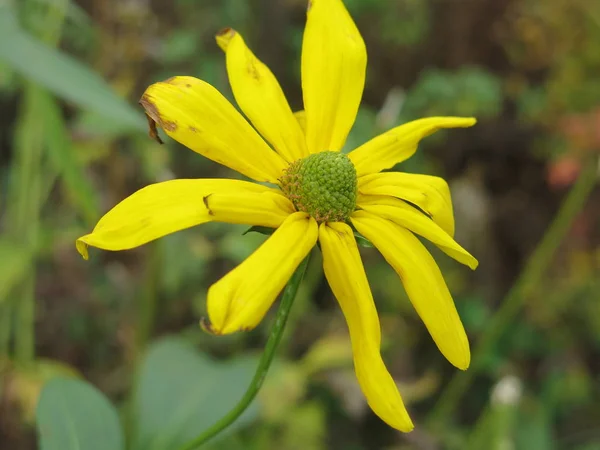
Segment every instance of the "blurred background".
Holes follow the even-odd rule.
[[[462,374],[444,360],[411,306],[395,273],[374,249],[361,249],[383,327],[383,354],[417,426],[411,434],[399,434],[380,421],[368,408],[355,380],[346,324],[322,274],[320,254],[315,250],[275,362],[256,403],[225,437],[208,447],[220,449],[442,450],[455,449],[600,450],[600,192],[596,187],[600,141],[600,1],[591,0],[345,0],[366,42],[369,58],[364,99],[347,145],[347,150],[402,122],[429,115],[477,116],[477,127],[436,134],[424,141],[416,155],[397,169],[442,176],[450,182],[457,224],[457,240],[481,261],[474,273],[432,248],[449,286],[473,346],[472,368]],[[75,411],[60,397],[37,412],[48,420],[72,413],[77,420],[98,422],[103,410],[120,417],[127,449],[174,449],[218,419],[243,395],[266,341],[274,310],[255,331],[220,338],[203,333],[197,323],[205,313],[206,288],[251,253],[266,237],[240,226],[208,224],[178,233],[135,250],[116,253],[93,250],[87,263],[75,252],[74,239],[88,232],[108,209],[143,185],[172,178],[231,177],[235,174],[169,140],[163,147],[149,138],[138,99],[149,84],[176,75],[192,75],[208,81],[232,99],[222,55],[213,37],[224,26],[234,27],[278,77],[294,110],[302,109],[299,69],[306,0],[3,0],[0,6],[0,449],[29,450],[37,448],[36,404],[46,381],[67,376],[87,381],[97,400]],[[82,449],[114,449],[100,438]]]

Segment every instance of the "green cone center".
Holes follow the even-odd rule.
[[[314,154],[294,162],[289,166],[281,180],[281,189],[299,211],[307,212],[319,222],[346,221],[354,210],[356,205],[357,189],[357,176],[355,167],[346,155],[338,152],[328,151]]]

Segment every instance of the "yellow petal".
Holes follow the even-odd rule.
[[[318,227],[316,221],[305,213],[297,212],[288,217],[266,242],[242,263],[209,288],[207,306],[211,331],[221,335],[254,328],[264,316],[299,264],[306,256],[315,244],[318,236]]]
[[[395,172],[384,172],[363,176],[358,179],[358,190],[360,195],[387,196],[397,197],[415,205],[431,217],[433,221],[452,237],[454,236],[455,227],[452,202],[448,185],[442,178],[433,176]]]
[[[217,35],[217,41],[219,45],[226,53],[226,61],[229,80],[237,103],[258,131],[270,142],[280,155],[290,163],[308,154],[304,135],[290,108],[283,92],[277,80],[268,67],[259,60],[246,45],[241,35],[231,28],[227,28]]]
[[[134,248],[168,234],[206,222],[215,221],[277,227],[294,211],[293,205],[277,190],[246,181],[219,179],[180,179],[150,185],[136,192],[118,204],[100,219],[93,232],[78,239],[75,246],[84,258],[88,259],[88,245],[107,250],[122,250]]]
[[[294,113],[294,115],[303,133],[306,133],[306,112],[303,110],[299,110]]]
[[[453,366],[466,371],[470,362],[470,353],[468,340],[455,306],[438,266],[423,244],[408,230],[392,222],[365,211],[355,211],[351,217],[352,222],[358,231],[374,244],[398,274],[412,303],[441,352]]]
[[[359,200],[358,206],[362,209],[389,220],[429,240],[435,244],[448,255],[458,261],[474,270],[478,265],[478,261],[468,252],[461,246],[438,225],[420,211],[401,200],[391,197],[367,196],[362,196]]]
[[[355,370],[359,383],[371,409],[383,420],[396,429],[407,432],[413,429],[413,425],[397,389],[396,384],[385,366],[380,353],[380,324],[370,289],[351,228],[343,223],[329,223],[320,225],[319,236],[323,257],[324,272],[331,288],[341,307],[349,328],[353,351]]]
[[[196,78],[180,76],[151,85],[145,92],[140,101],[148,116],[165,130],[168,135],[182,144],[210,159],[222,164],[258,181],[276,183],[287,165],[284,159],[272,150],[233,106],[213,87],[207,83]]]
[[[310,0],[303,40],[301,70],[303,95],[307,126],[306,133],[309,152],[314,153],[327,150],[338,151],[342,149],[357,114],[364,86],[367,57],[365,45],[359,32],[341,0]]]
[[[431,117],[413,121],[392,129],[376,137],[349,153],[349,157],[355,165],[358,176],[375,173],[393,166],[409,158],[415,153],[420,140],[443,128],[461,128],[473,126],[477,121],[473,118],[447,117]]]

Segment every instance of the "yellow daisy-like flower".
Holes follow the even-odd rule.
[[[220,335],[253,328],[260,322],[301,261],[320,241],[325,275],[342,309],[349,328],[357,378],[372,410],[389,425],[404,432],[414,428],[395,384],[380,355],[381,334],[378,316],[356,243],[353,227],[374,244],[398,273],[413,304],[441,352],[456,367],[465,370],[471,361],[468,341],[452,299],[437,264],[415,234],[428,239],[453,258],[474,269],[478,261],[453,240],[454,221],[448,184],[439,177],[384,171],[412,156],[420,140],[441,128],[470,127],[476,122],[474,118],[436,117],[417,120],[395,128],[375,138],[346,155],[340,152],[355,119],[364,86],[367,56],[363,39],[341,0],[311,0],[303,39],[301,76],[305,112],[293,113],[273,73],[251,52],[238,32],[228,28],[217,36],[217,42],[226,54],[226,63],[233,94],[250,123],[211,85],[191,77],[175,77],[148,87],[141,100],[152,126],[159,125],[170,137],[202,155],[272,187],[245,181],[220,179],[180,179],[149,185],[122,201],[100,220],[93,231],[77,240],[77,248],[86,260],[88,245],[108,250],[130,249],[179,230],[210,221],[258,225],[277,229],[251,256],[208,289],[207,308],[212,330]]]

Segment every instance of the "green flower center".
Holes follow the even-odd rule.
[[[356,205],[357,189],[357,176],[355,167],[347,156],[339,152],[326,151],[326,152],[317,153],[291,163],[280,180],[282,190],[298,210],[309,214],[319,222],[346,221],[354,210]]]

